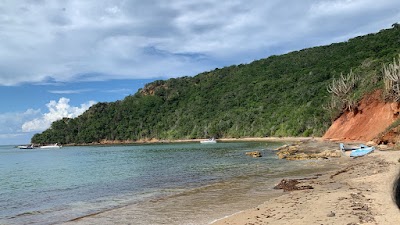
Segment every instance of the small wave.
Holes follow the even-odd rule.
[[[29,216],[41,214],[44,212],[40,211],[27,211],[29,212],[25,212],[9,217],[8,218],[8,219],[12,219],[20,217]]]

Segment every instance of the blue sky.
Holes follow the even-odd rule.
[[[232,0],[226,1],[204,0],[151,0],[147,1],[135,0],[88,0],[84,1],[78,0],[63,1],[59,0],[2,0],[0,4],[0,144],[16,144],[29,143],[31,136],[48,128],[51,122],[64,116],[76,117],[96,102],[115,101],[135,92],[145,84],[156,79],[167,79],[172,77],[191,76],[201,72],[235,64],[246,63],[275,54],[281,54],[300,49],[343,41],[353,37],[379,31],[400,20],[400,0],[286,0]]]

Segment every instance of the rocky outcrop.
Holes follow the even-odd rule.
[[[302,153],[291,155],[286,157],[287,160],[300,160],[317,159],[321,159],[336,158],[341,157],[342,153],[338,150],[326,150],[320,153],[312,153],[306,154],[308,153]]]
[[[296,144],[282,146],[276,149],[277,151],[277,155],[279,159],[296,160],[322,159],[342,157],[342,153],[339,149],[337,144],[329,145],[326,143],[322,144],[317,142],[305,142]]]
[[[277,149],[279,151],[275,154],[277,154],[279,159],[284,159],[292,155],[294,155],[298,152],[299,148],[299,146],[297,145],[288,146],[290,145],[285,145]]]
[[[262,155],[260,151],[255,151],[251,152],[246,152],[246,156],[247,155],[251,156],[255,158],[258,157],[262,157]]]

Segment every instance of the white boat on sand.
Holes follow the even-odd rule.
[[[57,148],[58,149],[62,147],[60,144],[59,146],[57,142],[56,144],[50,145],[44,145],[39,147],[42,149],[53,149]]]
[[[201,144],[214,144],[218,142],[214,139],[216,138],[211,138],[207,140],[200,141]]]

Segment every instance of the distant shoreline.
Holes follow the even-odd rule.
[[[208,140],[206,139],[183,139],[171,140],[149,139],[145,139],[143,140],[139,140],[135,141],[127,140],[122,141],[118,140],[104,140],[97,142],[78,144],[74,143],[64,144],[64,146],[86,146],[107,145],[112,145],[135,144],[140,144],[175,143],[192,143],[199,142],[203,140]],[[222,142],[249,141],[254,141],[277,142],[291,142],[311,140],[322,141],[322,137],[247,137],[243,138],[221,138],[216,140]]]

